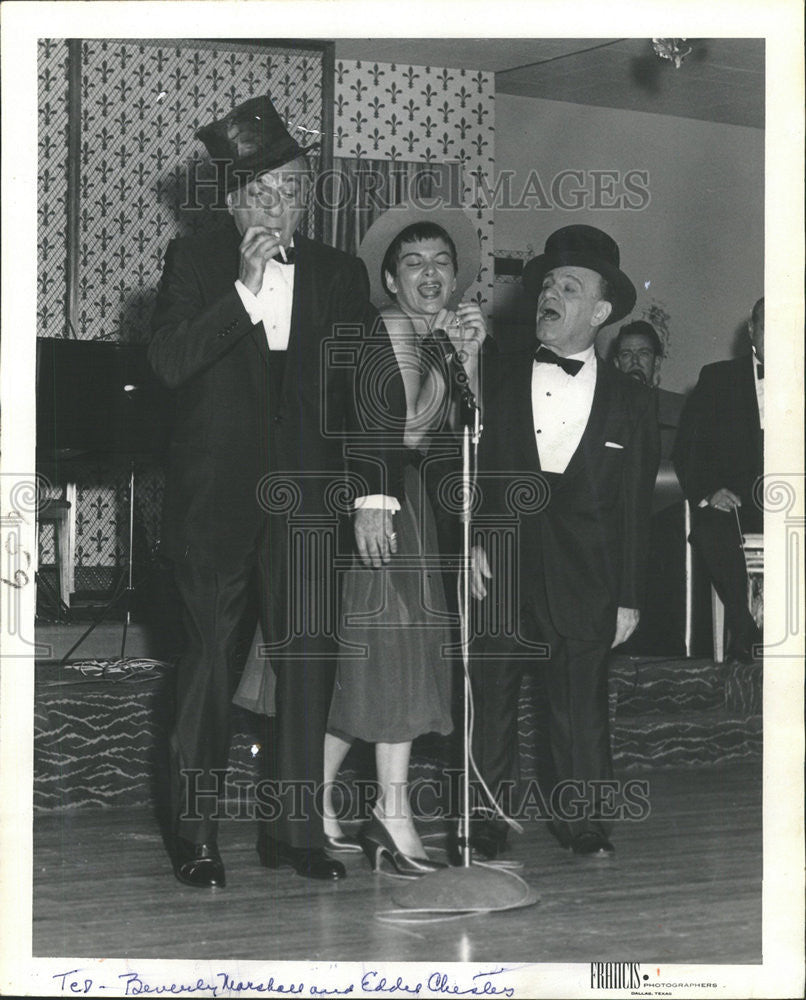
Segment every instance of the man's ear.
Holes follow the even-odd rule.
[[[238,192],[229,192],[226,196],[226,202],[228,211],[231,216],[233,213],[234,195]]]
[[[383,274],[384,276],[384,282],[389,291],[393,293],[393,294],[397,294],[398,289],[396,283],[395,278],[388,270],[384,270]]]
[[[612,311],[612,304],[603,299],[598,301],[594,309],[592,317],[594,325],[598,327],[605,323]]]
[[[662,359],[660,355],[656,355],[653,364],[651,384],[655,388],[659,382],[661,361]]]

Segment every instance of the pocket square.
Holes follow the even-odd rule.
[[[605,447],[623,450],[624,446],[616,442],[606,441],[605,443]]]

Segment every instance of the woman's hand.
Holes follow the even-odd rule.
[[[434,328],[445,330],[449,338],[456,349],[460,360],[464,362],[470,358],[475,358],[487,334],[486,322],[483,314],[477,303],[462,301],[455,312],[444,309],[440,310],[434,321]]]

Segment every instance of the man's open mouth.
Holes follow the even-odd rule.
[[[423,298],[432,299],[439,297],[442,291],[442,285],[438,282],[429,282],[427,283],[423,283],[418,286],[418,291]]]
[[[559,312],[550,306],[544,306],[539,309],[539,319],[544,319],[552,321],[560,318]]]

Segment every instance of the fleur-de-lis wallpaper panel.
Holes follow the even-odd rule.
[[[495,160],[495,98],[493,74],[465,69],[342,60],[336,60],[334,157],[430,163],[462,163],[465,209],[476,224],[481,244],[481,268],[477,279],[467,292],[490,317],[493,301],[493,208],[482,205],[476,195],[476,178],[483,177],[492,189]]]
[[[268,92],[303,146],[322,126],[322,54],[320,50],[269,45],[153,40],[86,40],[81,43],[81,122],[77,307],[73,331],[67,328],[65,308],[66,289],[68,84],[68,43],[64,40],[39,40],[38,335],[81,339],[144,341],[165,251],[171,237],[217,223],[220,213],[183,209],[188,172],[206,157],[194,131],[249,97]],[[81,574],[86,567],[113,568],[124,563],[127,547],[128,478],[96,465],[83,471],[77,490],[75,551],[78,588],[105,589],[110,574]],[[149,545],[156,541],[163,479],[157,469],[138,476],[136,508]],[[54,562],[52,529],[46,528],[40,536],[40,565]]]
[[[66,287],[65,250],[67,235],[68,80],[68,47],[65,39],[41,39],[39,43],[38,82],[38,183],[37,187],[38,241],[38,270],[37,331],[39,336],[60,337],[65,335],[64,328]]]

